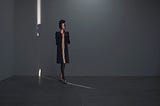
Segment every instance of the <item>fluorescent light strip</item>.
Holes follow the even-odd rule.
[[[37,25],[40,24],[41,24],[41,0],[37,0]]]

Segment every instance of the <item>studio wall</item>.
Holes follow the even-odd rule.
[[[37,74],[38,70],[37,64],[40,64],[43,74],[56,76],[59,72],[60,68],[56,63],[56,56],[55,33],[58,29],[58,22],[61,18],[66,20],[66,28],[70,33],[70,37],[71,43],[69,46],[70,64],[67,64],[65,72],[67,76],[160,76],[160,42],[160,31],[159,29],[160,25],[160,21],[159,2],[155,0],[64,0],[42,0],[42,24],[40,28],[41,33],[40,38],[36,38],[35,28],[36,20],[36,0],[15,0],[15,19],[16,46],[15,50],[16,65],[15,75],[33,75]]]
[[[7,78],[13,75],[14,67],[14,61],[15,63],[14,58],[15,54],[14,53],[15,48],[14,39],[14,0],[0,0],[0,38],[1,36],[0,41],[0,80],[6,79]]]

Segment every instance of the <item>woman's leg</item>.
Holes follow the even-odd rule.
[[[64,63],[61,63],[61,79],[65,80],[65,76],[64,74],[65,64]]]

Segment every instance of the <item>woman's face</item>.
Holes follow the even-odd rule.
[[[62,24],[62,28],[64,31],[65,27],[65,24],[63,22]]]

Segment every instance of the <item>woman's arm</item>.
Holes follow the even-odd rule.
[[[67,39],[69,45],[70,43],[70,39],[69,32],[67,32]]]
[[[55,33],[56,45],[59,45],[60,43],[60,39],[58,33],[58,32]]]

